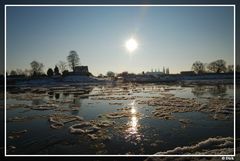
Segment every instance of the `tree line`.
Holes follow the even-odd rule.
[[[44,64],[35,60],[33,60],[30,64],[31,69],[27,69],[23,70],[19,69],[13,70],[9,73],[6,74],[9,75],[9,74],[13,76],[19,75],[35,77],[44,76],[48,76],[50,77],[54,75],[66,75],[69,73],[68,66],[73,72],[75,68],[75,67],[79,65],[80,65],[80,59],[78,54],[76,51],[72,50],[73,51],[70,51],[68,56],[67,57],[67,62],[65,61],[60,61],[55,65],[54,69],[50,68],[48,68],[46,75],[43,70],[44,68]]]
[[[193,70],[196,74],[209,73],[233,73],[234,71],[234,65],[228,65],[227,67],[226,62],[226,61],[222,59],[221,59],[214,61],[208,64],[207,63],[203,63],[200,61],[195,61],[192,65],[192,72]],[[240,72],[240,67],[238,64],[236,67],[236,71],[239,72]]]
[[[13,70],[9,73],[7,71],[7,75],[11,75],[14,76],[19,75],[35,77],[42,76],[48,76],[50,77],[54,75],[61,75],[66,76],[69,72],[68,68],[74,71],[74,70],[76,66],[80,65],[80,59],[78,54],[76,51],[72,50],[66,58],[67,61],[60,61],[56,64],[54,68],[49,68],[45,74],[43,70],[44,66],[44,64],[40,62],[33,60],[30,64],[31,69],[27,69],[23,70],[19,69]],[[196,61],[192,64],[192,68],[191,68],[196,74],[209,73],[231,73],[235,70],[233,65],[226,65],[226,61],[222,59],[219,59],[208,64],[200,61]],[[114,73],[110,71],[105,74],[109,77],[111,77],[115,76],[115,73]],[[236,65],[236,71],[240,73],[240,65]],[[100,75],[104,76],[101,73]]]

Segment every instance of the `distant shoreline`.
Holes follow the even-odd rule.
[[[145,75],[140,75],[128,76],[123,79],[124,80],[112,79],[100,79],[96,77],[80,76],[69,76],[63,77],[56,79],[48,77],[41,78],[37,78],[31,79],[33,78],[19,77],[7,77],[7,87],[16,87],[27,86],[31,87],[44,86],[57,86],[72,85],[76,86],[81,85],[98,85],[102,84],[135,83],[146,84],[150,83],[163,84],[168,84],[191,85],[203,85],[226,84],[234,84],[234,77],[233,73],[225,73],[217,74],[213,73],[207,74],[186,75],[176,74],[164,75],[158,78],[143,76]],[[239,84],[240,80],[240,74],[236,72],[236,84]],[[4,80],[2,77],[1,81],[4,82]]]

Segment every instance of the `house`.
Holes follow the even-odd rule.
[[[69,72],[68,75],[75,75],[80,76],[78,75],[83,76],[90,76],[91,74],[88,70],[88,66],[76,66],[73,71],[74,72]]]
[[[77,66],[74,68],[74,72],[72,73],[79,75],[85,75],[89,73],[88,68],[88,66]]]

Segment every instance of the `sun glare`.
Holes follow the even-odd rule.
[[[133,38],[129,38],[131,39],[127,40],[125,45],[127,50],[130,52],[132,52],[137,49],[138,45],[136,40]]]

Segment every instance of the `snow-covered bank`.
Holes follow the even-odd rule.
[[[68,75],[70,76],[61,77],[56,79],[54,78],[46,78],[32,79],[20,81],[17,81],[15,85],[20,86],[60,86],[64,85],[79,84],[90,84],[107,83],[111,83],[111,81],[107,80],[99,79],[95,77],[82,76],[76,75]]]
[[[66,82],[75,83],[73,82],[80,83],[93,83],[102,82],[103,80],[98,79],[94,77],[83,76],[77,75],[69,75],[71,76],[67,76],[62,78],[62,82]]]
[[[163,152],[159,152],[154,155],[174,155],[172,154],[179,155],[188,155],[192,154],[203,155],[232,155],[233,153],[233,138],[231,137],[216,137],[212,138],[209,138],[194,145],[181,147],[177,147],[174,149]]]

